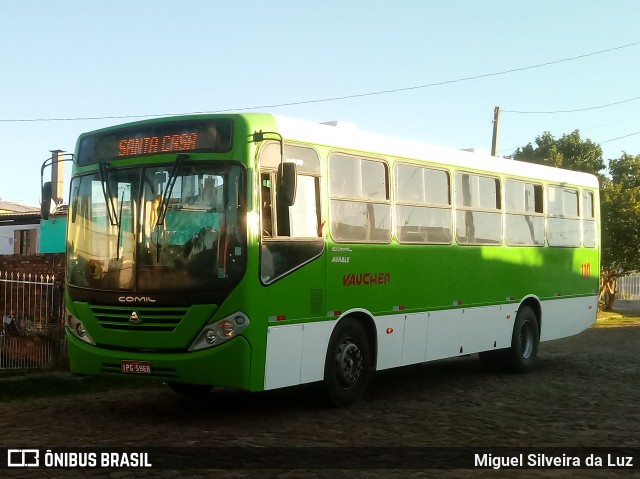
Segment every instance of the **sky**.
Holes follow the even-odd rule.
[[[359,129],[456,148],[491,149],[494,107],[500,107],[498,155],[507,156],[548,130],[557,138],[578,129],[582,137],[602,145],[604,160],[640,152],[640,2],[633,0],[273,0],[269,2],[254,0],[10,0],[0,2],[0,141],[5,148],[0,175],[0,199],[36,206],[40,201],[40,168],[53,149],[73,152],[79,134],[115,124],[168,114],[228,111],[260,111],[320,122],[338,120],[356,124]],[[65,165],[66,190],[71,166]]]

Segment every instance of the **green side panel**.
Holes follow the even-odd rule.
[[[193,384],[205,384],[246,389],[250,389],[249,381],[251,348],[241,336],[215,348],[189,353],[173,353],[129,352],[93,347],[81,341],[67,331],[67,343],[71,373],[94,375],[112,374],[126,376],[121,371],[121,360],[149,361],[151,365],[151,374],[132,375],[127,373],[128,377],[134,376],[143,379],[153,379],[172,382],[172,381]]]
[[[40,241],[40,253],[64,253],[66,250],[66,239],[67,217],[55,217],[47,220],[41,220],[40,225],[41,230]]]
[[[328,251],[341,250],[332,253],[328,259],[327,305],[329,310],[345,311],[355,307],[368,309],[375,314],[388,314],[399,308],[409,311],[419,311],[518,302],[528,295],[534,295],[542,300],[563,297],[594,295],[598,289],[599,258],[597,249],[549,248],[515,248],[507,246],[408,245],[387,244],[383,245],[340,245],[335,248],[329,247]],[[590,264],[590,274],[586,277],[583,264]]]
[[[223,317],[234,309],[240,308],[249,316],[251,324],[242,334],[250,344],[252,349],[251,364],[251,390],[260,390],[264,388],[264,379],[269,325],[297,323],[321,319],[325,319],[326,309],[324,294],[325,280],[325,255],[323,254],[278,280],[268,285],[262,284],[258,275],[258,266],[250,264],[247,275],[241,284],[224,303],[223,308],[230,308],[217,316]],[[258,251],[255,247],[250,258],[250,263],[257,262]]]

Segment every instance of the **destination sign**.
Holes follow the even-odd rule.
[[[81,136],[78,151],[78,165],[84,165],[93,164],[115,159],[177,152],[213,152],[218,153],[231,151],[232,145],[233,123],[231,119],[205,119],[163,123],[146,123],[99,132],[91,133]]]
[[[185,151],[196,150],[198,146],[198,132],[189,132],[191,133],[173,134],[161,136],[154,136],[127,138],[120,139],[118,143],[118,156],[130,156],[135,155],[177,151]]]

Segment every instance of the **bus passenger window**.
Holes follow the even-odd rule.
[[[595,247],[596,241],[596,231],[594,209],[594,196],[592,191],[583,191],[581,205],[583,228],[583,246],[592,248]]]
[[[396,235],[400,243],[416,243],[447,244],[451,243],[452,237],[451,222],[452,224],[449,172],[444,170],[439,170],[412,165],[397,164],[395,177],[397,206],[396,211]]]
[[[388,243],[391,239],[391,208],[389,190],[388,168],[384,162],[343,155],[333,155],[330,160],[330,201],[331,233],[335,241],[354,242],[367,242]]]
[[[502,221],[500,197],[500,179],[461,172],[455,174],[456,222],[456,237],[459,244],[500,244],[502,240]]]
[[[580,239],[581,235],[580,226],[580,218],[578,208],[578,191],[574,189],[568,188],[561,186],[547,186],[547,211],[548,215],[547,226],[547,241],[550,246],[576,247],[580,246]]]
[[[505,207],[506,211],[505,228],[505,235],[506,243],[512,246],[544,246],[544,218],[543,214],[542,185],[508,179],[505,183]]]

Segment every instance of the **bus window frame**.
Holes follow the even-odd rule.
[[[513,177],[510,176],[503,178],[504,202],[504,211],[505,221],[503,231],[504,243],[509,246],[514,247],[543,247],[547,244],[547,240],[545,214],[545,186],[540,182],[528,179]],[[542,219],[542,243],[537,243],[529,244],[513,243],[509,241],[507,232],[508,228],[507,222],[509,216],[520,216],[524,217],[529,216]],[[510,181],[534,186],[534,202],[536,199],[535,188],[540,187],[540,202],[541,212],[536,211],[534,203],[534,211],[532,212],[508,209],[507,194],[508,189],[507,185]]]
[[[595,206],[595,200],[596,196],[594,191],[589,189],[581,188],[579,199],[580,203],[579,208],[581,218],[582,226],[581,236],[582,240],[582,246],[585,248],[595,248],[598,240],[597,236]],[[593,226],[593,244],[585,242],[585,232],[587,231],[585,227],[585,222],[590,222]],[[590,198],[590,217],[585,217],[584,202],[584,196],[586,193]]]
[[[493,175],[489,173],[480,173],[465,169],[456,169],[452,172],[453,180],[453,198],[454,220],[454,234],[457,246],[500,246],[504,244],[504,223],[503,219],[504,215],[503,194],[503,189],[502,179],[498,176]],[[484,208],[471,206],[459,205],[457,199],[457,192],[456,179],[459,174],[494,180],[497,187],[496,198],[497,208]],[[500,232],[498,241],[476,241],[472,242],[466,241],[461,241],[462,237],[458,235],[458,213],[475,213],[473,212],[493,214],[499,215]]]
[[[329,209],[329,229],[331,238],[335,243],[372,244],[391,244],[394,234],[394,204],[392,198],[391,184],[392,180],[390,163],[386,158],[376,157],[360,154],[355,152],[340,150],[333,150],[327,154],[327,177]],[[381,164],[383,166],[385,175],[385,200],[366,197],[362,194],[362,165],[360,162],[360,186],[361,196],[334,195],[332,186],[331,165],[334,158],[339,156],[348,157],[361,161],[367,161]],[[389,221],[388,232],[388,239],[374,240],[376,239],[344,239],[336,236],[333,210],[334,202],[339,202],[343,204],[362,205],[366,205],[367,211],[369,210],[369,206],[383,205],[387,208]]]
[[[286,158],[288,148],[299,148],[307,150],[315,155],[313,168],[307,169],[302,168],[298,164],[297,177],[312,178],[315,186],[315,199],[317,230],[315,236],[292,236],[290,224],[288,234],[280,234],[278,217],[282,214],[278,211],[278,167],[281,161],[279,143],[274,141],[265,141],[257,151],[257,161],[259,190],[257,192],[260,230],[259,234],[260,256],[259,274],[260,282],[267,287],[320,257],[324,254],[325,242],[323,237],[322,170],[322,164],[319,152],[314,148],[308,145],[289,142],[284,142],[283,149]],[[285,255],[281,250],[292,247],[301,259],[291,263],[282,268],[276,268],[276,257],[291,257],[291,254]],[[270,235],[264,234],[267,230],[265,223],[265,189],[263,183],[264,179],[269,179],[268,195],[269,193]],[[271,147],[277,148],[277,161],[269,156]],[[290,215],[292,205],[285,207]],[[299,190],[295,196],[301,197]],[[298,181],[298,189],[302,182]]]
[[[395,227],[395,235],[396,241],[400,244],[425,244],[448,245],[453,243],[454,230],[453,211],[454,213],[453,198],[452,175],[450,170],[435,165],[411,163],[404,161],[398,161],[394,163],[393,174],[394,191],[393,202],[393,220]],[[448,211],[449,221],[448,228],[449,240],[440,241],[434,240],[430,240],[426,232],[424,241],[415,240],[409,241],[405,240],[401,240],[399,220],[399,210],[404,207],[414,207],[423,209]],[[423,201],[412,201],[400,200],[399,190],[400,190],[398,169],[402,167],[410,167],[418,169],[444,173],[446,176],[447,197],[448,203],[435,203],[423,199]],[[423,180],[422,184],[423,188],[423,192],[426,185]]]
[[[546,225],[546,242],[549,247],[558,248],[580,248],[583,244],[583,227],[581,215],[581,189],[575,186],[555,183],[547,183],[545,190],[545,203]],[[571,222],[577,222],[579,228],[578,241],[568,244],[559,244],[555,242],[550,242],[551,235],[550,221],[560,220],[564,223]],[[550,207],[550,189],[552,188],[563,192],[570,191],[575,192],[576,198],[576,215],[569,215],[565,214],[564,203],[563,199],[563,214],[552,213]],[[566,232],[569,230],[563,229],[560,233]],[[559,235],[555,233],[553,238]]]

